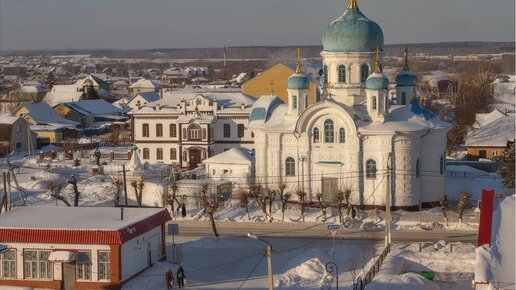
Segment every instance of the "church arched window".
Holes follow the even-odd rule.
[[[376,179],[376,174],[377,170],[376,167],[376,163],[374,160],[370,159],[366,161],[366,178],[369,179]]]
[[[421,160],[417,159],[416,164],[416,177],[420,177],[420,161]]]
[[[373,96],[372,99],[372,109],[375,110],[377,109],[377,100],[376,96]]]
[[[292,97],[293,103],[292,105],[293,109],[297,109],[298,104],[298,100],[297,96],[294,96]]]
[[[323,68],[323,78],[324,84],[327,84],[328,82],[328,68],[326,64]]]
[[[201,138],[201,130],[200,126],[196,124],[193,124],[188,127],[188,140],[200,140]]]
[[[285,162],[285,175],[288,176],[295,176],[295,161],[292,157],[288,157]]]
[[[402,92],[401,97],[401,105],[405,105],[406,103],[406,93],[404,92]]]
[[[325,119],[324,125],[325,143],[333,143],[334,141],[334,124],[332,120],[328,119],[326,121]]]
[[[340,128],[339,131],[339,143],[345,143],[345,130],[344,128]]]
[[[338,82],[341,83],[345,83],[346,81],[346,67],[343,65],[339,65],[338,68]]]
[[[444,172],[444,159],[443,155],[441,155],[440,160],[440,174],[442,175]]]
[[[369,75],[369,66],[367,64],[363,64],[361,67],[361,82],[364,83],[367,79]]]
[[[313,143],[319,143],[319,138],[320,138],[319,134],[319,130],[318,128],[314,128],[313,131]]]

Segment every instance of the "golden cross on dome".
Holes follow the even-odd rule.
[[[408,50],[407,46],[405,46],[404,53],[404,71],[408,71],[409,69],[408,54]]]
[[[302,73],[301,72],[301,52],[299,46],[297,49],[297,56],[296,69],[295,73],[298,74]]]
[[[379,53],[379,49],[377,46],[375,53],[376,53],[375,60],[375,71],[373,72],[377,73],[380,73],[380,64]]]
[[[348,2],[347,9],[350,10],[357,11],[359,10],[358,5],[356,0],[349,0]]]

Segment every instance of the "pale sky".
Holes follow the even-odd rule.
[[[327,25],[342,14],[348,0],[0,0],[0,50],[57,49],[130,49],[247,46],[320,45],[322,33]],[[386,44],[458,41],[515,41],[515,0],[358,0],[359,7],[365,15],[377,22],[383,28]]]

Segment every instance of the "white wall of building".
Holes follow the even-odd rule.
[[[148,245],[150,245],[151,262],[152,264],[162,258],[162,238],[161,225],[143,234],[124,243],[121,248],[122,272],[121,282],[129,278],[133,275],[149,266],[148,263]]]

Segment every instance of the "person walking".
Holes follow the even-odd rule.
[[[165,273],[165,277],[167,285],[167,289],[169,289],[173,288],[173,282],[174,278],[173,271],[172,272],[171,268],[168,268]]]
[[[182,266],[179,266],[177,273],[178,284],[179,288],[185,287],[185,275],[184,270]]]

